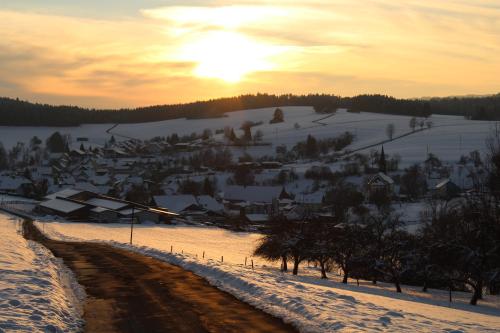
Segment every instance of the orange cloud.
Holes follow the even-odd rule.
[[[421,0],[404,0],[396,2],[385,0],[358,1],[338,0],[318,0],[305,3],[279,0],[268,6],[269,1],[214,1],[211,6],[182,5],[143,9],[137,17],[105,19],[81,18],[16,11],[0,11],[0,95],[93,106],[119,107],[187,101],[251,92],[291,93],[327,92],[347,95],[378,92],[404,97],[496,92],[500,86],[500,9],[495,1]]]

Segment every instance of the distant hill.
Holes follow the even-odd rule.
[[[73,106],[57,106],[45,104],[40,104],[8,98],[0,98],[0,125],[11,126],[75,126],[87,123],[135,123],[159,121],[184,117],[189,118],[201,118],[218,117],[227,112],[249,109],[286,106],[313,106],[317,112],[329,113],[338,108],[346,108],[353,111],[361,111],[416,116],[426,116],[434,113],[438,114],[461,115],[471,119],[500,120],[500,95],[419,99],[397,99],[392,97],[380,95],[362,95],[351,97],[342,97],[334,95],[319,94],[303,95],[280,95],[258,94],[208,100],[182,104],[160,105],[127,109],[112,110],[108,109],[90,109]]]

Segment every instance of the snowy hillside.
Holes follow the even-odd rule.
[[[416,288],[404,287],[404,294],[396,294],[389,285],[381,284],[375,287],[362,281],[361,286],[340,284],[332,272],[328,281],[318,279],[318,272],[313,268],[302,267],[298,277],[280,273],[277,268],[258,264],[253,271],[250,265],[244,266],[244,257],[250,254],[258,235],[249,233],[237,234],[210,228],[158,226],[141,226],[135,230],[135,246],[127,246],[129,226],[62,223],[37,224],[49,236],[55,239],[105,241],[117,246],[140,252],[179,265],[204,277],[211,283],[247,302],[296,325],[304,332],[330,332],[336,330],[348,332],[374,332],[379,331],[408,332],[498,332],[500,328],[500,299],[488,296],[480,306],[472,307],[466,304],[468,296],[461,293],[454,292],[455,303],[447,303],[447,292],[433,291],[427,294],[420,293]],[[207,253],[206,259],[201,258],[203,251]],[[170,245],[174,246],[174,253],[170,253]],[[220,260],[219,255],[224,255],[224,263]]]
[[[27,241],[21,236],[20,231],[21,223],[16,219],[4,214],[0,214],[0,268],[0,332],[74,332],[80,330],[83,324],[81,320],[79,302],[73,292],[75,284],[68,274],[68,270],[62,266],[59,260],[53,257],[48,250],[35,242]]]
[[[144,140],[159,136],[166,136],[176,133],[180,135],[188,135],[194,132],[200,134],[205,128],[214,132],[228,126],[239,129],[244,121],[263,122],[258,126],[254,127],[253,131],[262,130],[264,142],[272,143],[272,146],[248,147],[245,152],[255,156],[269,155],[274,153],[277,145],[286,145],[290,148],[299,141],[303,141],[310,134],[319,139],[335,137],[348,130],[356,135],[356,140],[348,149],[352,150],[381,142],[387,139],[386,126],[391,122],[395,127],[394,137],[410,132],[409,123],[410,117],[384,114],[366,113],[350,113],[343,109],[332,115],[317,114],[311,107],[283,107],[285,121],[282,123],[270,124],[275,108],[229,112],[225,117],[205,119],[176,119],[150,123],[120,124],[113,128],[113,124],[90,124],[72,128],[64,127],[0,127],[0,140],[8,149],[19,141],[27,143],[35,135],[44,140],[55,131],[71,135],[75,147],[79,146],[78,137],[85,137],[89,139],[88,145],[103,145],[113,134],[118,141],[133,138]],[[428,120],[432,122],[432,127],[386,144],[387,151],[391,154],[401,154],[403,165],[423,161],[429,152],[436,154],[444,161],[457,161],[460,156],[474,150],[483,150],[485,140],[495,124],[494,122],[467,120],[459,116],[432,115]],[[242,154],[241,149],[235,149],[236,155]],[[242,130],[236,130],[238,135],[242,134]],[[215,137],[222,139],[222,133]]]

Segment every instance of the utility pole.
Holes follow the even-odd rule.
[[[133,237],[134,221],[135,206],[132,206],[132,218],[131,222],[130,239],[130,245],[132,245]]]

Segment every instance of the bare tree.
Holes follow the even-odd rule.
[[[257,130],[254,135],[253,140],[256,142],[262,141],[263,137],[263,132],[261,130]]]
[[[391,123],[387,125],[386,129],[386,133],[389,139],[390,140],[391,140],[392,142],[395,131],[395,125],[392,123]]]
[[[411,131],[415,131],[415,129],[417,125],[417,119],[414,117],[412,117],[409,122],[409,127],[413,130]]]

